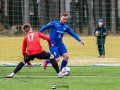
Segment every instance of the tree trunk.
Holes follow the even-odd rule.
[[[38,6],[38,12],[39,24],[40,29],[45,23],[46,16],[45,13],[45,0],[37,0]]]
[[[104,20],[104,25],[106,25],[106,0],[102,0],[102,17]]]
[[[4,3],[5,7],[4,5],[4,30],[8,30],[8,25],[9,27],[8,23],[9,25],[8,20],[8,0],[6,0],[4,1],[5,5]]]
[[[55,4],[53,0],[48,0],[49,4],[49,17],[50,21],[56,20],[55,19],[55,7],[54,6]]]
[[[120,5],[118,1],[120,0],[116,0],[116,5],[115,3],[116,12],[115,10],[116,14],[116,34],[118,32],[119,33],[120,28],[119,21],[119,17],[118,13],[119,13],[118,5]]]
[[[106,15],[107,19],[106,17],[106,23],[107,29],[110,29],[111,25],[110,21],[111,23],[111,7],[110,9],[111,5],[111,0],[106,0],[106,13],[107,11]]]
[[[83,31],[84,18],[84,0],[78,0],[78,10],[79,22],[79,32],[82,33]]]
[[[93,0],[93,9],[94,13],[93,11],[94,14],[95,26],[97,26],[97,22],[99,18],[99,0]]]
[[[115,15],[116,17],[115,12],[115,1],[117,0],[111,0],[111,9],[112,7],[111,11],[112,9],[111,14],[111,21],[112,25],[111,23],[112,29],[113,30],[111,30],[113,34],[116,34],[116,24]]]
[[[75,32],[76,32],[76,1],[74,0],[72,0],[71,5],[71,10],[72,14],[71,12],[72,16],[72,27]]]
[[[30,0],[24,0],[24,23],[28,22],[29,24],[30,20],[30,15],[29,17],[30,11]]]
[[[60,13],[66,11],[65,6],[65,0],[60,0]]]
[[[94,24],[93,13],[93,9],[92,0],[87,0],[88,6],[88,16],[89,14],[88,20],[88,24],[89,22],[88,27],[88,33],[89,35],[93,35],[94,33],[95,28]]]
[[[59,17],[60,13],[60,9],[59,11],[60,3],[58,3],[62,0],[58,1],[60,0],[55,0],[55,19],[57,19],[58,20],[60,16]]]

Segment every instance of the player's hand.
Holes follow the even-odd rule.
[[[28,62],[27,65],[28,67],[32,68],[32,66],[31,62]]]
[[[79,42],[84,46],[84,42],[83,41]]]

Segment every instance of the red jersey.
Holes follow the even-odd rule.
[[[43,51],[42,48],[41,44],[40,43],[40,39],[38,38],[41,38],[47,40],[50,46],[52,46],[52,44],[50,40],[50,38],[43,34],[39,32],[31,32],[27,34],[24,38],[22,46],[22,53],[24,56],[26,52],[28,55],[32,55],[40,53]]]

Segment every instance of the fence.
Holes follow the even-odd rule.
[[[39,29],[40,27],[53,20],[59,20],[60,13],[63,11],[67,11],[69,14],[69,21],[68,23],[75,32],[80,33],[86,35],[93,35],[94,30],[97,25],[97,21],[99,18],[103,18],[104,19],[104,23],[111,34],[118,34],[120,31],[120,0],[0,0],[0,30],[1,34],[8,34],[12,33],[12,35],[15,33],[19,34],[20,32],[20,28],[18,27],[24,23],[24,22],[28,22],[31,23],[34,28]]]

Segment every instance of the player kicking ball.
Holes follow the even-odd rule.
[[[49,46],[52,47],[52,42],[51,44],[50,38],[43,34],[39,32],[33,32],[33,31],[30,24],[29,23],[25,23],[22,27],[22,30],[25,34],[25,36],[23,40],[22,49],[22,53],[24,57],[23,61],[20,62],[12,73],[6,76],[6,78],[12,78],[18,71],[22,69],[22,68],[26,63],[30,64],[30,60],[34,60],[34,58],[43,59],[50,59],[51,62],[53,67],[57,73],[59,78],[60,78],[67,75],[68,73],[69,72],[64,73],[60,73],[59,70],[58,64],[57,63],[53,55],[52,55],[48,52],[44,52],[46,51],[42,50],[42,45],[41,47],[40,41],[39,39],[41,38],[48,41]]]
[[[60,16],[60,21],[53,21],[44,26],[39,30],[37,31],[42,32],[46,30],[51,29],[50,36],[50,40],[51,38],[52,43],[54,46],[49,48],[52,55],[54,55],[55,58],[57,62],[58,62],[60,58],[58,57],[62,56],[63,58],[61,65],[60,70],[62,70],[62,68],[67,66],[68,61],[69,57],[66,46],[64,44],[62,40],[65,33],[66,32],[73,37],[84,46],[84,43],[76,33],[74,32],[73,31],[66,23],[68,22],[68,14],[66,12],[62,12]],[[47,64],[51,63],[51,60],[44,60],[43,63],[44,70],[45,69],[47,68]]]

